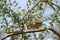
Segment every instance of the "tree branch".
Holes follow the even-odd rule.
[[[60,33],[55,30],[56,29],[50,28],[51,31],[59,37],[60,37]]]
[[[46,31],[46,29],[41,27],[38,29],[30,30],[20,32],[22,31],[19,31],[11,32],[5,35],[6,36],[0,39],[3,40],[8,37],[15,35],[21,34],[30,33],[37,32]],[[55,29],[51,28],[47,28],[47,29],[52,31],[53,32],[59,37],[60,37],[60,35]]]
[[[55,9],[52,4],[48,2],[49,6],[51,6],[54,11]]]
[[[54,9],[53,5],[57,7],[58,8],[60,8],[60,6],[59,6],[56,4],[52,2],[47,2],[55,11],[55,7]]]
[[[28,9],[27,13],[34,8],[39,5],[39,4],[41,0],[38,0],[36,4],[30,9]]]
[[[32,8],[28,9],[27,10],[26,14],[23,18],[26,16],[27,16],[28,12],[34,8],[39,5],[40,1],[40,0],[37,1],[37,2]]]

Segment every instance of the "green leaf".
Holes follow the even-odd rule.
[[[30,33],[27,37],[31,37]]]
[[[28,0],[29,3],[32,1]]]
[[[19,4],[17,3],[14,5],[17,6]]]
[[[22,9],[22,11],[25,11],[25,9]]]
[[[5,4],[0,4],[0,9],[2,9]]]
[[[13,3],[16,3],[16,1],[13,1]]]
[[[52,22],[48,23],[52,26],[53,26],[53,23]]]
[[[44,30],[48,31],[48,28],[44,27]]]
[[[35,1],[37,0],[33,0]]]
[[[10,3],[10,7],[12,4],[13,3]]]
[[[22,7],[17,7],[20,9]]]

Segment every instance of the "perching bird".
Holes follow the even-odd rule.
[[[31,22],[32,27],[40,29],[38,28],[42,26],[42,22],[38,21],[35,21]]]
[[[31,25],[31,27],[35,29],[40,29],[38,28],[42,26],[42,22],[41,21],[33,20],[31,21],[23,22],[27,25],[25,26],[24,24],[24,28],[27,30],[28,30],[27,26],[30,25]]]
[[[28,22],[25,24],[30,25],[33,27],[31,28],[36,28],[40,29],[38,28],[42,26],[42,21],[37,20],[33,19],[31,20],[33,21],[26,21]]]

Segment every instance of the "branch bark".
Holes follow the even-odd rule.
[[[51,31],[59,37],[60,37],[60,33],[55,30],[56,29],[50,28]]]
[[[21,31],[23,32],[19,31],[11,32],[4,37],[0,39],[3,40],[8,37],[15,35],[21,34],[30,33],[37,32],[46,31],[45,28],[39,27],[41,28],[33,30]],[[60,35],[55,29],[51,28],[47,28],[47,29],[52,31],[53,32],[59,37],[60,37]]]
[[[27,10],[26,14],[23,18],[28,15],[28,12],[37,6],[38,6],[41,0],[38,0],[37,2],[32,8],[28,9]]]
[[[34,8],[39,5],[39,4],[41,0],[38,0],[37,2],[32,8],[28,9],[27,13]]]

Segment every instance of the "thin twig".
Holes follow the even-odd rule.
[[[30,11],[38,5],[39,5],[40,1],[41,0],[37,0],[39,1],[30,9],[28,9],[28,11],[26,13],[27,15],[29,11]],[[23,20],[25,16],[27,16],[26,14],[23,18]]]

